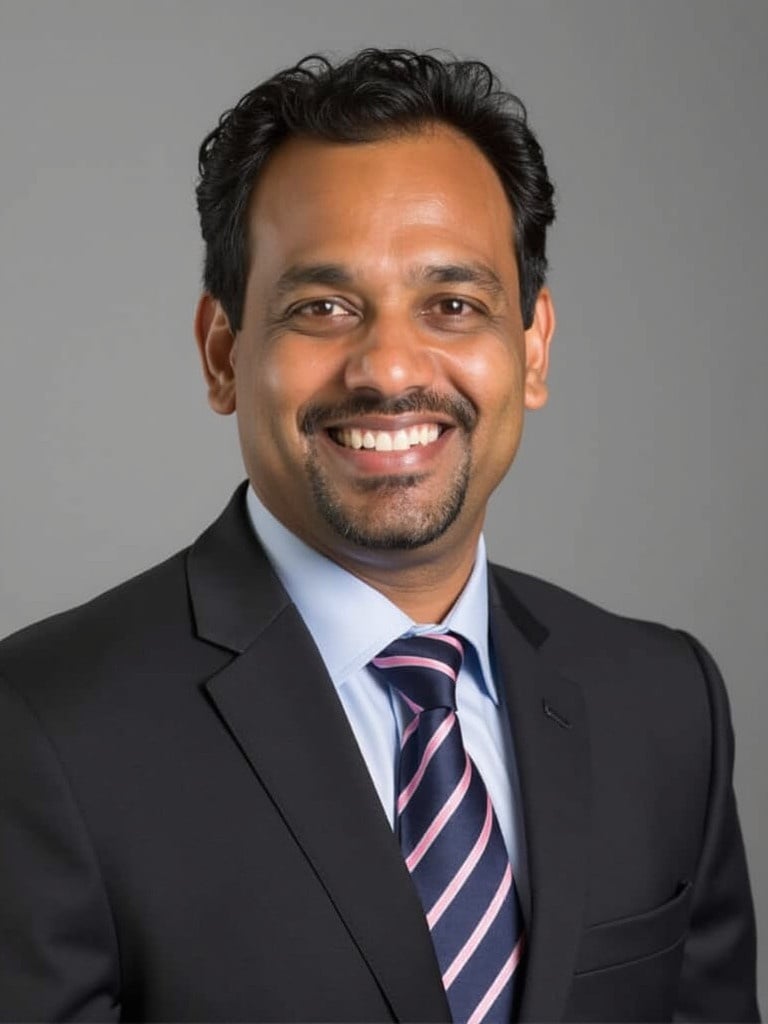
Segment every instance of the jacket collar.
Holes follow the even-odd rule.
[[[238,487],[221,515],[198,539],[189,550],[187,561],[188,584],[196,632],[199,638],[239,654],[243,653],[265,629],[291,605],[290,599],[274,573],[264,552],[254,534],[245,510],[245,495],[248,485],[246,480]]]

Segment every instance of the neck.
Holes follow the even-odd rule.
[[[465,586],[473,570],[479,536],[479,529],[469,543],[448,547],[436,557],[436,552],[425,553],[409,552],[396,553],[402,557],[392,558],[393,552],[368,552],[365,558],[340,558],[338,552],[328,554],[343,567],[383,594],[415,622],[421,624],[439,623],[443,620],[455,603]]]
[[[306,544],[377,590],[418,624],[439,624],[453,607],[472,573],[484,519],[483,512],[467,522],[454,523],[444,535],[428,545],[410,550],[382,550],[345,543],[334,533],[318,531],[309,536],[271,510],[252,487],[249,492],[272,518]]]

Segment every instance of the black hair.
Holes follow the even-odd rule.
[[[498,174],[514,214],[516,255],[520,285],[520,301],[524,325],[530,327],[536,299],[547,275],[546,229],[554,220],[553,190],[540,145],[528,124],[525,107],[518,97],[502,89],[496,75],[481,61],[462,61],[449,54],[419,53],[403,49],[368,49],[335,64],[322,55],[312,55],[276,74],[244,95],[234,107],[224,113],[200,146],[197,203],[205,249],[203,285],[221,303],[234,332],[241,326],[249,259],[247,211],[252,190],[269,155],[285,140],[298,136],[334,142],[368,142],[417,130],[422,124],[443,123],[463,134],[482,151]]]

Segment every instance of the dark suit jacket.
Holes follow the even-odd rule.
[[[88,604],[18,633],[0,647],[0,1019],[439,1021],[449,1015],[423,913],[351,730],[315,646],[250,530],[241,488],[219,520],[188,550]],[[753,918],[743,850],[731,786],[732,740],[725,694],[715,666],[693,639],[658,626],[615,617],[539,580],[493,567],[491,637],[509,708],[522,789],[530,884],[522,893],[528,933],[520,1020],[571,1020],[756,1020]]]

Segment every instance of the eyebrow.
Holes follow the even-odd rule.
[[[495,298],[504,294],[504,287],[497,273],[487,264],[475,261],[467,263],[456,263],[428,265],[415,271],[410,277],[417,283],[454,284],[474,284],[490,294]]]
[[[409,284],[474,284],[496,298],[504,294],[504,287],[497,273],[487,264],[475,261],[458,263],[430,264],[412,269],[407,278]],[[283,297],[298,287],[309,285],[320,285],[334,287],[349,287],[354,285],[354,274],[342,264],[332,263],[313,264],[296,264],[286,269],[277,280],[274,291],[275,297]]]
[[[286,269],[276,283],[274,291],[277,297],[282,297],[299,287],[305,285],[350,286],[353,281],[352,275],[346,268],[339,264],[329,263],[319,264],[296,264]]]

